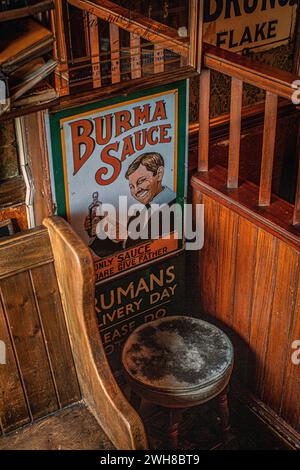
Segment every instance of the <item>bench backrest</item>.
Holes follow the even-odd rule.
[[[148,445],[143,423],[118,387],[108,363],[100,337],[95,310],[95,276],[92,255],[87,247],[66,221],[58,217],[44,219],[44,227],[22,233],[0,242],[0,340],[6,344],[7,363],[0,366],[0,416],[1,432],[6,433],[20,426],[40,418],[82,398],[117,449],[145,449]]]
[[[6,352],[6,365],[0,365],[0,418],[1,432],[5,433],[44,416],[80,399],[80,392],[62,306],[55,272],[52,249],[47,228],[38,228],[9,238],[0,242],[0,340],[4,341]]]

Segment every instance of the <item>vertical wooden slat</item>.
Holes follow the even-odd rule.
[[[189,65],[193,67],[196,67],[196,63],[198,39],[198,7],[199,3],[198,0],[190,0],[189,5],[189,36],[190,40],[189,51]]]
[[[111,23],[109,24],[110,40],[111,62],[111,79],[112,83],[116,83],[120,82],[120,49],[119,28],[115,24]]]
[[[58,61],[58,65],[55,74],[55,87],[60,97],[69,94],[69,81],[68,58],[66,45],[65,38],[65,34],[63,18],[63,2],[56,0],[55,3],[55,9],[51,10],[51,21],[52,29],[54,37],[54,58]]]
[[[204,227],[204,246],[200,252],[199,273],[200,284],[201,306],[203,311],[212,316],[216,315],[216,300],[217,278],[218,237],[219,205],[218,203],[203,194],[202,202],[204,205],[204,218],[205,222]]]
[[[1,280],[0,284],[4,302],[19,363],[27,393],[32,414],[34,419],[43,416],[58,409],[58,405],[56,397],[55,390],[48,361],[40,324],[28,272],[24,272]]]
[[[31,272],[32,280],[37,301],[40,316],[46,340],[52,366],[60,404],[64,406],[80,399],[80,393],[68,336],[63,313],[60,296],[53,264],[52,263],[33,269]]]
[[[233,329],[236,333],[236,341],[234,345],[236,352],[235,357],[237,373],[240,379],[245,381],[247,374],[247,366],[249,359],[249,350],[248,346],[249,342],[253,293],[253,288],[255,267],[257,238],[257,227],[240,216],[237,237],[236,263],[235,284],[235,290],[233,310]]]
[[[249,368],[248,384],[253,391],[257,393],[261,399],[262,392],[266,353],[268,343],[270,319],[271,319],[275,286],[275,281],[277,261],[277,249],[278,243],[277,239],[270,234],[261,229],[258,229],[255,272],[254,276],[253,297],[251,319],[250,344],[251,350],[255,352],[255,356],[250,358],[253,368]]]
[[[154,73],[162,73],[164,70],[164,50],[160,45],[156,44],[154,46]]]
[[[281,401],[282,391],[284,384],[284,372],[290,360],[290,349],[289,338],[290,326],[293,316],[295,300],[299,278],[299,253],[291,248],[283,242],[279,242],[278,255],[278,259],[274,294],[267,352],[265,363],[265,375],[263,381],[263,393],[262,397],[264,402],[277,412],[279,412]]]
[[[0,302],[0,335],[1,339],[6,345],[6,365],[0,365],[0,416],[3,432],[8,432],[14,429],[30,422],[30,418],[27,403],[18,369],[18,365],[14,355],[14,346],[11,340],[9,329],[6,323],[5,313],[3,307],[2,302]]]
[[[276,131],[277,113],[278,97],[277,95],[267,91],[266,93],[264,126],[261,171],[259,197],[259,206],[269,206],[271,198],[272,180],[273,166],[275,146]]]
[[[198,14],[197,16],[198,20],[197,29],[198,33],[197,44],[196,68],[197,72],[199,73],[201,72],[202,64],[202,60],[203,40],[203,16],[204,2],[200,0],[198,0]]]
[[[238,186],[239,167],[240,151],[241,126],[242,104],[243,84],[242,80],[237,79],[233,77],[231,84],[231,94],[230,117],[230,127],[229,146],[228,167],[228,171],[227,188],[237,188]]]
[[[92,67],[93,83],[93,88],[101,87],[101,79],[100,56],[100,46],[99,39],[98,20],[97,16],[91,13],[89,15],[89,29],[90,47]]]
[[[218,262],[217,279],[218,287],[216,297],[216,310],[218,313],[218,317],[226,326],[231,327],[233,318],[233,309],[235,282],[236,247],[237,245],[237,233],[239,221],[237,214],[220,204],[219,211],[218,236]]]
[[[209,122],[210,90],[210,70],[206,69],[201,72],[200,76],[199,99],[199,127],[198,150],[198,171],[208,171],[209,140]]]
[[[130,33],[130,51],[131,77],[132,79],[136,79],[141,77],[141,44],[140,37],[136,34],[134,33]]]
[[[300,402],[299,398],[300,390],[300,365],[292,361],[292,356],[300,347],[292,348],[294,341],[300,340],[300,287],[299,282],[295,294],[296,298],[295,307],[293,314],[291,331],[289,336],[286,366],[284,381],[284,388],[281,400],[280,415],[295,428],[299,430],[300,428]],[[298,353],[296,357],[300,357]]]
[[[82,11],[83,17],[84,36],[85,40],[86,51],[86,55],[89,56],[91,53],[90,43],[89,24],[89,19],[90,17],[88,12],[86,11]]]

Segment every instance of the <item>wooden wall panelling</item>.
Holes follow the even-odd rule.
[[[47,237],[47,230],[36,229],[23,233],[17,234],[13,239],[9,238],[0,242],[0,278],[7,277],[19,272],[22,272],[45,263],[53,261],[53,256],[48,235]]]
[[[237,243],[238,215],[221,205],[219,205],[219,215],[217,227],[218,235],[218,252],[217,283],[218,287],[216,293],[216,312],[218,312],[218,319],[224,322],[227,326],[232,327],[233,313],[233,307],[235,283],[235,272],[236,250]]]
[[[204,246],[199,256],[200,313],[206,313],[217,321],[229,332],[234,344],[236,376],[265,403],[269,406],[292,426],[300,432],[300,406],[299,402],[300,384],[300,366],[291,363],[292,342],[300,339],[300,287],[299,283],[300,267],[300,246],[282,235],[281,231],[266,225],[262,219],[260,225],[256,225],[256,218],[251,219],[249,210],[243,211],[239,204],[242,193],[240,189],[233,191],[224,190],[226,178],[215,178],[214,184],[225,194],[220,194],[217,189],[207,186],[208,177],[199,174],[198,184],[194,186],[194,202],[202,199],[205,209],[205,231]],[[229,195],[232,195],[231,203],[227,205]],[[226,265],[234,272],[229,274]]]
[[[252,286],[254,281],[254,277],[256,257],[257,235],[257,227],[246,220],[239,218],[236,253],[235,280],[235,287],[233,307],[232,327],[235,334],[235,339],[234,343],[235,351],[235,361],[238,374],[241,380],[245,381],[247,376],[247,365],[251,359],[248,345],[249,341],[251,320],[252,302]]]
[[[57,395],[60,407],[63,407],[80,399],[80,392],[76,374],[68,336],[58,287],[53,263],[49,263],[31,270],[31,277],[41,324],[50,361]]]
[[[18,427],[30,422],[31,418],[29,414],[27,403],[19,373],[18,365],[15,358],[14,345],[11,339],[10,333],[7,326],[4,309],[1,300],[0,305],[0,325],[1,339],[6,345],[6,365],[0,365],[0,419],[2,430],[2,432],[8,432]]]
[[[296,429],[300,432],[300,402],[299,398],[300,394],[300,364],[294,364],[292,361],[292,354],[296,351],[292,347],[293,342],[300,339],[300,284],[298,278],[298,285],[294,295],[296,297],[290,334],[287,345],[286,364],[285,372],[283,382],[283,391],[281,399],[280,411],[280,415]]]
[[[2,299],[9,325],[17,356],[18,361],[30,407],[33,418],[35,419],[57,410],[58,404],[46,350],[42,331],[36,306],[29,273],[21,273],[2,279],[0,284]]]
[[[284,243],[279,241],[275,285],[269,330],[268,335],[268,342],[265,360],[265,368],[263,380],[262,394],[262,398],[274,411],[279,412],[280,408],[284,380],[285,370],[290,359],[289,337],[294,311],[297,288],[299,280],[299,253]]]
[[[268,342],[269,329],[275,286],[275,280],[278,256],[278,246],[277,239],[267,232],[258,228],[257,246],[256,251],[256,261],[253,287],[253,298],[251,318],[251,326],[249,342],[250,348],[255,354],[251,361],[254,369],[248,371],[248,384],[251,390],[257,393],[260,398],[262,387],[265,367],[266,353]]]
[[[200,251],[199,266],[200,291],[202,308],[206,314],[214,316],[216,312],[216,300],[217,274],[216,255],[218,248],[218,239],[217,235],[218,231],[218,221],[219,205],[214,201],[206,196],[203,195],[202,203],[204,204],[204,248]]]

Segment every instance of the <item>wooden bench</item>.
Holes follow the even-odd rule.
[[[6,345],[6,364],[0,364],[0,449],[146,449],[148,445],[142,421],[126,399],[115,381],[107,361],[100,338],[94,306],[94,274],[93,261],[89,250],[66,222],[61,217],[46,218],[43,227],[24,232],[0,241],[0,339]]]

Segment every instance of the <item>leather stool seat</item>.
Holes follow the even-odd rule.
[[[183,408],[203,404],[221,394],[226,388],[230,379],[233,363],[233,347],[227,335],[214,325],[199,319],[183,316],[172,316],[156,320],[141,326],[134,331],[127,340],[123,348],[122,361],[128,380],[134,390],[145,399],[169,408]]]

